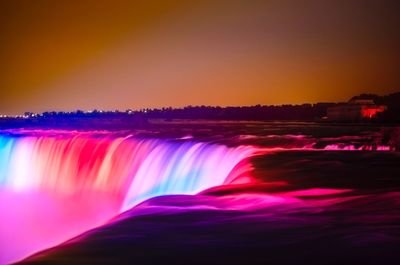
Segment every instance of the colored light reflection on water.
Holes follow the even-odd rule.
[[[89,229],[100,225],[119,213],[145,200],[159,195],[178,194],[195,194],[205,189],[227,183],[241,183],[249,180],[248,172],[252,167],[245,161],[256,152],[252,146],[241,146],[232,148],[216,144],[201,143],[193,141],[172,141],[156,139],[143,139],[130,136],[121,136],[110,133],[91,133],[39,131],[0,134],[0,201],[1,205],[0,218],[0,263],[16,261],[39,250],[53,246]]]

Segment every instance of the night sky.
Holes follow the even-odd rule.
[[[79,1],[73,0],[5,0],[0,2],[0,114],[16,114],[28,111],[40,112],[51,110],[101,109],[106,110],[151,107],[178,107],[188,105],[242,105],[342,101],[363,92],[385,94],[400,90],[400,1],[363,1],[351,0],[319,1],[222,1],[139,1],[112,0],[108,1],[94,0]]]

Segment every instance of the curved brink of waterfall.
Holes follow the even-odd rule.
[[[150,198],[161,195],[182,194],[195,194],[208,188],[224,184],[249,182],[248,174],[251,168],[248,158],[255,154],[255,149],[250,146],[228,147],[223,145],[185,140],[168,140],[121,135],[117,133],[52,131],[12,131],[0,133],[0,196],[1,210],[0,247],[4,250],[0,255],[0,264],[15,261],[40,250],[60,243],[86,230],[105,223],[114,216]]]
[[[227,182],[234,182],[244,175],[243,168],[234,168],[241,162],[252,155],[254,151],[253,147],[243,146],[232,148],[221,145],[196,142],[192,141],[174,141],[155,139],[141,139],[130,136],[116,136],[105,134],[83,133],[65,133],[57,134],[51,133],[37,132],[32,134],[8,135],[0,135],[0,185],[7,189],[17,192],[36,190],[41,191],[63,193],[70,193],[94,191],[103,191],[119,198],[122,212],[147,199],[155,196],[173,194],[194,194],[210,187],[221,185]],[[243,163],[243,167],[249,167]]]

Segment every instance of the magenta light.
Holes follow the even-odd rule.
[[[0,134],[0,201],[1,205],[0,216],[0,264],[16,261],[42,249],[58,244],[89,229],[100,225],[119,213],[137,204],[155,196],[173,194],[194,194],[211,187],[231,183],[241,183],[250,181],[249,172],[252,168],[246,160],[254,154],[255,148],[248,146],[230,148],[222,145],[201,143],[188,140],[173,141],[154,139],[143,139],[130,136],[120,136],[110,133],[90,133],[46,131],[19,131]]]

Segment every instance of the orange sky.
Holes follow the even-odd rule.
[[[364,92],[384,94],[400,90],[400,27],[400,5],[395,1],[355,1],[284,1],[140,1],[145,3],[139,4],[126,0],[101,1],[49,0],[8,0],[0,2],[0,114],[15,114],[27,111],[40,112],[50,110],[101,109],[105,110],[150,107],[197,105],[243,105],[296,103],[326,101],[343,101],[354,95]]]

